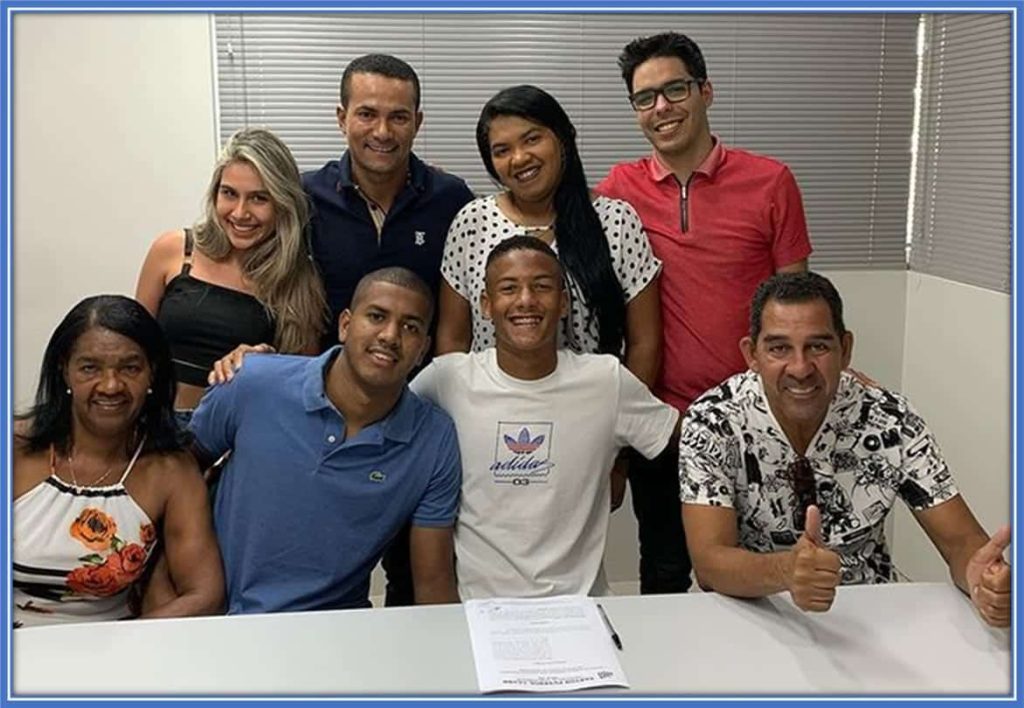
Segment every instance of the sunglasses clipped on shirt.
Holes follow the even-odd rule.
[[[818,506],[814,471],[807,457],[799,456],[786,469],[785,476],[792,484],[797,500],[797,507],[794,511],[794,527],[800,532],[804,531],[807,508],[812,505]]]
[[[634,111],[641,111],[648,110],[654,107],[660,94],[670,103],[678,103],[684,101],[690,96],[693,85],[702,85],[702,81],[695,79],[678,79],[666,83],[660,87],[640,90],[630,95],[629,100]]]

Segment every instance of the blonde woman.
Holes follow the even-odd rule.
[[[222,150],[206,193],[204,217],[193,227],[164,232],[152,244],[139,276],[135,298],[157,318],[170,344],[178,387],[174,408],[186,419],[203,394],[212,364],[239,345],[271,342],[282,353],[316,353],[327,321],[324,289],[309,255],[303,235],[309,212],[295,160],[283,142],[267,129],[245,128],[232,135]]]

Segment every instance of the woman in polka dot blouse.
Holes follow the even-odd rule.
[[[568,277],[571,310],[562,323],[560,345],[581,353],[609,353],[622,356],[627,367],[650,387],[660,366],[661,338],[660,307],[656,280],[662,266],[652,253],[636,212],[626,202],[595,195],[589,190],[575,140],[576,130],[558,100],[538,87],[522,85],[501,90],[485,104],[478,122],[476,137],[482,160],[490,175],[506,189],[502,193],[473,200],[458,213],[449,230],[443,255],[437,352],[478,351],[494,345],[494,326],[482,316],[479,297],[484,288],[484,263],[489,252],[498,242],[520,233],[543,239],[556,250]]]

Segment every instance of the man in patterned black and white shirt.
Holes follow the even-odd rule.
[[[829,280],[812,272],[775,275],[760,286],[752,302],[750,335],[739,343],[750,368],[699,397],[684,419],[680,443],[680,479],[686,537],[700,586],[737,597],[758,597],[787,590],[798,607],[811,611],[829,610],[838,584],[890,582],[895,576],[884,533],[884,520],[899,495],[947,561],[953,582],[970,597],[985,621],[996,626],[1009,625],[1011,576],[1001,554],[1011,539],[1008,525],[989,538],[960,495],[927,425],[901,395],[862,383],[845,371],[851,359],[853,337],[843,324],[841,299]]]

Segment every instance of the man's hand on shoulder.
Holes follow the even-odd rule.
[[[819,508],[812,505],[807,508],[804,533],[790,552],[790,556],[785,562],[784,570],[785,584],[795,605],[804,611],[823,612],[829,610],[834,600],[836,590],[841,578],[841,564],[838,554],[826,547],[821,536],[821,517]]]
[[[230,381],[241,367],[245,356],[252,353],[275,353],[276,351],[270,344],[249,345],[245,344],[240,345],[227,355],[215,362],[208,376],[208,383],[212,386]]]
[[[1009,526],[1003,526],[991,538],[988,542],[974,553],[968,562],[965,573],[971,600],[986,623],[995,627],[1009,627],[1011,612],[1011,585],[1012,581],[1010,567],[1003,558],[1003,553],[1011,541],[1011,531]]]
[[[880,384],[873,378],[861,371],[851,368],[847,368],[846,371],[852,375],[858,382],[865,386],[872,388],[881,388]]]

